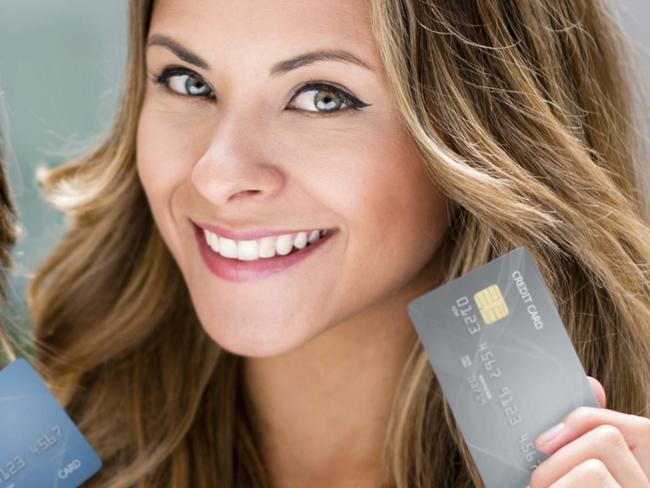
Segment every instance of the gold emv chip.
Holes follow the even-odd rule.
[[[506,303],[499,289],[498,285],[494,284],[481,290],[474,295],[474,299],[486,325],[494,322],[508,315],[509,311]]]

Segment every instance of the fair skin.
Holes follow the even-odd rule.
[[[606,408],[606,397],[603,387],[595,378],[589,377],[594,392],[602,408],[581,407],[569,413],[563,420],[564,426],[550,442],[542,443],[539,436],[536,443],[537,449],[551,456],[534,470],[530,482],[529,488],[578,488],[583,487],[606,488],[650,488],[650,420],[644,417],[622,413]]]
[[[206,333],[223,348],[245,358],[244,379],[260,424],[263,451],[274,486],[378,487],[386,484],[380,452],[392,397],[406,356],[417,338],[407,314],[407,303],[436,284],[441,264],[433,258],[448,229],[448,202],[425,171],[421,158],[398,116],[370,28],[370,5],[362,1],[270,0],[242,2],[209,0],[157,0],[154,6],[147,50],[148,83],[138,128],[137,149],[138,171],[156,223],[187,284],[194,307]],[[217,275],[207,265],[197,243],[197,221],[218,225],[237,231],[253,228],[280,229],[336,229],[330,239],[297,265],[261,279],[234,282]],[[272,75],[268,71],[279,61],[319,49],[347,50],[368,67],[340,60],[320,60]],[[335,88],[363,103],[351,109]],[[310,81],[330,86],[310,89],[296,95]],[[341,102],[332,112],[317,99]],[[548,468],[548,479],[562,470]]]
[[[156,76],[170,64],[190,69],[210,86],[212,98],[189,97],[180,74],[166,84],[184,94],[171,93],[163,86],[148,82],[138,133],[138,170],[156,222],[185,279],[202,326],[221,347],[245,357],[245,378],[262,428],[263,448],[275,486],[378,487],[384,482],[380,457],[383,434],[398,373],[417,336],[406,315],[408,301],[432,286],[429,262],[448,228],[446,200],[426,174],[420,156],[397,116],[370,31],[368,11],[361,2],[273,1],[248,2],[165,0],[155,3],[149,39],[161,34],[201,57],[210,68],[202,68],[182,60],[167,46],[152,44],[147,50],[147,72]],[[261,227],[281,229],[336,228],[337,232],[323,248],[300,264],[268,278],[236,283],[215,275],[204,262],[198,248],[191,220],[240,229]],[[373,69],[335,60],[319,61],[273,77],[268,72],[275,63],[317,49],[346,49]],[[327,115],[314,97],[331,94],[329,90],[311,90],[293,98],[299,88],[314,80],[338,86],[368,105],[357,111],[342,108]]]

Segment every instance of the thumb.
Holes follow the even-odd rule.
[[[593,391],[601,407],[601,408],[605,408],[606,404],[606,395],[603,387],[601,383],[596,379],[588,375],[587,377],[590,383]]]

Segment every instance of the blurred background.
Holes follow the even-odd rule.
[[[86,0],[0,0],[0,124],[4,133],[9,174],[23,232],[14,251],[15,268],[11,274],[10,307],[6,313],[20,326],[31,327],[25,306],[25,287],[37,263],[43,259],[61,237],[64,224],[62,217],[41,199],[35,181],[35,169],[40,166],[53,166],[79,155],[100,140],[109,127],[115,110],[125,66],[127,0],[90,1]],[[641,97],[643,91],[650,91],[650,51],[645,46],[650,45],[650,0],[609,0],[610,10],[628,38],[633,57],[632,66],[637,77],[638,115],[639,128],[650,138],[649,96]]]
[[[54,166],[81,154],[89,147],[97,143],[107,131],[114,115],[125,66],[126,42],[127,0],[90,1],[86,0],[0,0],[0,126],[5,138],[4,151],[22,233],[14,250],[15,269],[11,271],[8,309],[4,310],[5,318],[20,327],[31,327],[25,303],[25,288],[38,262],[44,258],[62,235],[64,224],[63,216],[42,199],[36,183],[35,170],[40,166]]]

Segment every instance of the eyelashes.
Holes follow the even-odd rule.
[[[326,104],[327,110],[321,110],[291,109],[318,115],[330,115],[340,113],[351,109],[357,111],[371,105],[363,102],[346,91],[326,82],[314,81],[302,85],[291,98],[289,104],[300,98],[307,103],[312,103],[316,108],[320,104]],[[151,75],[151,80],[155,85],[160,85],[170,94],[182,97],[198,99],[200,101],[216,99],[213,89],[199,74],[183,66],[167,66],[160,73]],[[311,91],[315,95],[308,96]],[[324,96],[316,96],[322,92]]]
[[[201,76],[186,68],[178,66],[171,66],[163,69],[159,74],[152,76],[152,80],[155,84],[164,86],[169,91],[174,94],[185,96],[197,97],[197,96],[214,99],[214,94],[208,84],[204,82]],[[183,87],[187,90],[187,94],[180,93],[179,88]],[[209,93],[196,93],[203,90]],[[174,78],[180,78],[183,80],[171,80]]]

